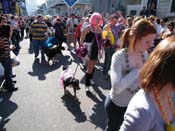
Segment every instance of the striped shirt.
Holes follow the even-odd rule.
[[[6,58],[10,57],[10,43],[8,39],[9,38],[0,37],[0,58]]]
[[[48,26],[43,22],[40,22],[36,21],[31,24],[32,34],[33,35],[32,39],[35,40],[43,40],[47,39],[47,35],[46,34]]]

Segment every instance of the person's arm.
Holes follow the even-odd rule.
[[[120,11],[118,11],[119,18],[122,20],[122,24],[126,26],[127,24],[125,17],[124,17]]]
[[[124,60],[125,62],[125,58],[121,56],[121,54],[117,52],[112,56],[111,71],[111,84],[114,91],[115,92],[118,94],[127,89],[128,88],[132,88],[131,86],[133,82],[137,80],[138,79],[138,75],[139,69],[135,69],[131,70],[128,74],[124,75],[125,76],[122,75],[124,66],[123,63]]]
[[[83,45],[84,40],[86,35],[89,31],[89,26],[85,28],[81,34],[80,41],[80,45]]]
[[[49,32],[49,28],[46,23],[44,23],[45,27],[45,31],[46,39],[48,38]]]
[[[10,44],[8,39],[6,38],[4,38],[0,41],[3,43],[2,51],[3,50],[5,56],[9,56],[10,54],[10,49],[11,51],[10,46]]]
[[[133,105],[128,107],[126,112],[124,116],[124,120],[121,126],[119,131],[148,131],[152,130],[154,122],[153,124],[153,120],[154,121],[151,114],[148,110],[149,109],[147,109],[143,107],[144,108],[139,108],[135,105]]]

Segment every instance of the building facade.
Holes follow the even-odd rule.
[[[175,17],[175,0],[158,0],[157,4],[158,2],[157,7],[157,16],[162,17]]]
[[[119,10],[121,11],[127,16],[139,15],[140,13],[140,12],[144,6],[146,7],[148,11],[148,15],[155,15],[159,17],[164,17],[166,16],[171,17],[175,16],[175,0],[91,0],[92,7],[92,11],[102,12],[110,14],[117,10]],[[105,6],[100,6],[103,5]]]
[[[117,10],[125,11],[124,10],[124,6],[125,0],[91,0],[92,7],[92,11],[102,12],[104,13],[108,13],[110,14],[116,11]]]
[[[70,8],[65,4],[64,0],[47,0],[46,5],[47,5],[48,13],[48,14],[53,15],[70,15],[70,13],[74,13],[78,15],[86,15],[91,11],[96,11],[101,13],[105,13],[109,15],[118,10],[122,11],[125,16],[128,16],[139,15],[144,6],[147,8],[148,16],[151,15],[155,15],[161,18],[166,16],[171,17],[175,16],[175,0],[78,0],[76,4],[71,8]]]
[[[87,14],[92,7],[91,6],[91,0],[78,0],[75,5],[71,8],[70,8],[65,4],[64,0],[47,0],[47,5],[49,14],[52,15],[61,15],[59,16],[64,15],[64,16],[67,15],[65,16],[72,14],[70,13],[75,13],[77,15],[82,15]]]

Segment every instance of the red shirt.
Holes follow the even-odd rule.
[[[76,31],[75,37],[77,38],[81,36],[81,30],[82,24],[81,23],[77,26]]]

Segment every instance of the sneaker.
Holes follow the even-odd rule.
[[[86,93],[87,92],[91,91],[90,90],[90,87],[89,86],[85,86]]]
[[[95,85],[95,81],[92,79],[91,78],[90,83],[91,85]]]

